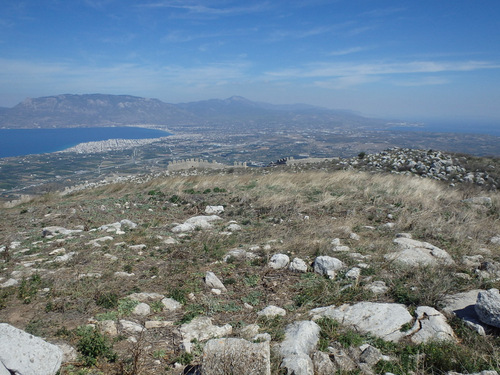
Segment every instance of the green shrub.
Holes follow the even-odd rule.
[[[118,305],[118,296],[117,294],[112,292],[108,292],[108,293],[99,294],[95,297],[95,301],[97,305],[105,308],[108,309],[116,308]]]
[[[24,304],[29,304],[36,295],[41,286],[42,282],[41,277],[37,274],[33,274],[29,279],[23,278],[19,287],[18,292],[18,298],[23,300]]]
[[[80,353],[85,364],[88,365],[95,365],[98,358],[104,358],[110,361],[116,360],[116,353],[112,352],[112,347],[105,336],[100,333],[97,329],[86,326],[82,326],[77,329],[76,334],[79,338],[77,345],[77,349]]]

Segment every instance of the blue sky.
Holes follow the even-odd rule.
[[[242,1],[220,0],[3,0],[0,14],[0,106],[13,106],[25,98],[70,93],[93,93],[126,94],[155,98],[174,103],[241,95],[251,100],[275,103],[307,103],[333,108],[354,110],[366,115],[406,119],[429,118],[476,118],[500,120],[500,28],[497,24],[500,13],[499,0],[269,0]]]

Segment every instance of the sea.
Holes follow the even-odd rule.
[[[472,121],[458,120],[453,121],[449,120],[448,121],[438,120],[425,120],[423,121],[415,121],[416,126],[394,126],[389,129],[391,130],[417,132],[455,133],[462,134],[478,134],[485,135],[500,136],[500,121],[496,122],[492,121],[478,121],[470,120]]]
[[[50,153],[63,150],[74,146],[81,143],[107,140],[112,139],[144,139],[165,137],[171,134],[164,131],[139,127],[93,127],[91,128],[69,128],[47,129],[0,129],[0,158],[37,154]]]

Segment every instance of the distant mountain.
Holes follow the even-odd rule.
[[[168,104],[156,99],[148,99],[125,95],[109,95],[97,94],[77,95],[65,94],[56,96],[43,97],[34,99],[28,98],[14,107],[5,111],[0,111],[0,127],[9,128],[35,128],[92,126],[106,126],[152,124],[162,125],[192,123],[198,120],[193,115],[172,104]]]
[[[340,126],[345,127],[382,125],[385,121],[366,118],[348,111],[327,109],[304,104],[278,105],[251,101],[239,96],[234,96],[227,99],[215,99],[186,103],[170,104],[157,100],[125,95],[85,94],[81,95],[64,94],[25,100],[12,108],[0,109],[0,128],[46,128],[112,126],[149,124],[171,126],[179,129],[184,126],[199,125],[215,127],[222,126],[240,126],[244,124],[275,126]]]

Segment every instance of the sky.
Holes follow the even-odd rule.
[[[500,0],[490,0],[159,0],[2,0],[0,7],[0,106],[11,107],[28,97],[48,96],[62,94],[124,94],[159,99],[171,104],[239,95],[251,100],[280,104],[305,103],[336,109],[348,109],[370,116],[413,120],[428,118],[500,121]]]

